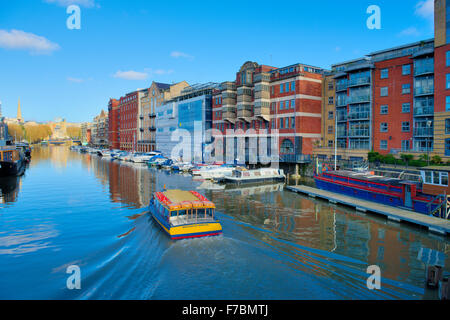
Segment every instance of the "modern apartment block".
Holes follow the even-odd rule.
[[[274,143],[278,147],[279,161],[285,163],[297,164],[309,161],[314,141],[320,140],[322,83],[323,69],[301,64],[297,64],[281,68],[262,65],[249,61],[244,64],[237,73],[235,81],[224,82],[213,94],[213,128],[219,130],[223,141],[224,159],[234,159],[235,161],[249,163],[250,158],[260,154],[273,156],[271,149]],[[258,145],[252,144],[248,136],[244,138],[244,159],[239,159],[242,154],[238,147],[240,138],[235,135],[239,130],[244,134],[250,131],[260,140],[266,138],[267,150],[259,152]],[[274,129],[278,130],[277,141],[272,141],[272,134]],[[256,162],[260,163],[265,161],[256,157]],[[219,138],[219,132],[215,132],[215,138]],[[229,143],[233,143],[233,148],[227,147]],[[227,130],[235,131],[230,135]]]
[[[211,136],[208,130],[212,128],[212,96],[213,90],[217,88],[219,84],[213,83],[206,83],[185,87],[180,93],[180,95],[168,101],[157,109],[157,114],[156,121],[157,125],[156,138],[156,148],[168,157],[175,158],[175,160],[182,158],[185,162],[189,157],[192,161],[199,162],[207,161],[206,156],[206,146],[211,143]],[[178,140],[173,141],[172,138],[178,128],[179,130]],[[190,152],[189,156],[182,152]]]
[[[188,86],[186,80],[172,85],[158,82],[153,82],[149,89],[144,94],[141,99],[141,102],[139,114],[139,127],[137,147],[137,151],[143,152],[147,152],[156,150],[156,111],[158,107],[162,105],[164,101],[169,100],[180,94],[181,90]]]
[[[432,39],[372,53],[362,58],[338,64],[332,65],[332,73],[335,87],[334,110],[329,110],[332,95],[323,88],[323,92],[328,95],[323,98],[323,110],[327,110],[327,116],[322,118],[322,128],[327,128],[326,145],[323,140],[321,144],[315,148],[314,153],[321,158],[334,158],[335,150],[331,142],[332,137],[336,142],[338,159],[360,160],[366,159],[369,151],[373,150],[382,154],[417,153],[429,152],[433,149],[434,99],[434,45]],[[331,129],[330,120],[334,120],[336,128],[334,137]],[[324,81],[324,86],[332,86],[331,78],[327,85]]]

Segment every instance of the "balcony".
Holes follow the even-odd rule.
[[[337,99],[336,102],[336,106],[339,107],[347,106],[347,99],[345,98],[340,98],[342,99]]]
[[[366,103],[369,103],[371,98],[370,99],[370,95],[361,95],[359,96],[350,96],[348,99],[348,104]]]
[[[346,91],[348,86],[348,85],[346,81],[344,82],[336,82],[336,92],[341,91]]]
[[[361,78],[350,79],[348,82],[348,87],[360,86],[369,85],[371,84],[371,78],[369,77],[359,77]]]
[[[150,113],[148,114],[149,118],[155,118],[156,117],[156,113]]]
[[[368,112],[355,112],[353,113],[349,113],[348,115],[348,119],[351,120],[368,120],[370,117],[370,113]]]
[[[350,129],[349,132],[349,137],[369,137],[370,135],[369,130],[367,129]]]
[[[280,154],[280,162],[291,163],[310,163],[311,161],[311,155],[307,155],[301,154],[302,155],[290,154]]]
[[[429,95],[433,95],[434,93],[434,88],[432,87],[416,87],[414,91],[414,95],[417,96]]]
[[[418,117],[423,116],[433,116],[434,114],[434,107],[415,107],[414,110],[414,116]]]
[[[434,64],[426,64],[428,65],[416,66],[414,68],[414,76],[418,76],[428,74],[433,74],[434,72]]]
[[[414,130],[414,137],[433,137],[434,133],[434,128],[432,127],[415,127]]]
[[[268,107],[256,107],[255,105],[254,112],[254,116],[269,116],[270,118],[270,108]]]

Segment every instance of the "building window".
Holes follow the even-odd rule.
[[[388,132],[388,124],[386,123],[380,123],[380,132]]]
[[[294,130],[295,126],[295,117],[291,117],[291,128],[293,128]]]
[[[409,132],[410,130],[410,122],[402,122],[402,132]]]
[[[280,118],[280,127],[279,125],[280,129],[282,129],[284,128],[284,122],[283,118]]]
[[[446,89],[450,89],[450,74],[446,74]]]
[[[333,132],[333,126],[328,126],[328,134],[332,134]]]
[[[333,90],[334,86],[333,82],[331,81],[329,81],[328,84],[328,90]]]
[[[291,84],[291,90],[294,91],[295,91],[295,82],[294,80]]]
[[[280,84],[280,93],[283,93],[284,84]]]
[[[385,97],[388,96],[388,87],[381,87],[380,90],[380,95],[381,97]]]
[[[334,97],[329,97],[328,99],[328,103],[329,105],[333,105],[334,103]]]
[[[292,141],[288,139],[284,139],[280,148],[280,153],[285,154],[290,154],[294,153],[294,147]]]
[[[410,141],[408,140],[402,140],[401,145],[402,151],[409,151],[410,149]]]
[[[402,106],[402,113],[410,113],[410,103],[403,103]]]
[[[402,68],[402,75],[410,75],[411,73],[411,65],[409,64],[405,65],[403,65]]]
[[[410,84],[403,84],[402,87],[402,94],[410,94]]]
[[[445,119],[445,134],[450,134],[450,119]]]
[[[289,119],[287,116],[285,119],[285,128],[289,128]]]
[[[281,101],[280,104],[280,110],[283,110],[284,108],[284,101]]]
[[[328,114],[328,118],[329,120],[333,119],[333,115],[334,117],[333,112],[334,111],[329,111]]]
[[[450,96],[446,96],[446,111],[450,111]]]
[[[388,114],[388,105],[381,105],[380,110],[380,114]]]
[[[291,100],[291,108],[294,109],[295,107],[295,99]]]
[[[380,150],[387,150],[388,148],[388,141],[386,140],[381,140],[380,143]]]
[[[450,156],[450,139],[445,139],[445,156]]]
[[[285,109],[289,109],[289,105],[290,103],[289,102],[291,101],[288,100],[286,101],[285,102]]]
[[[450,51],[447,51],[446,54],[446,67],[450,67]]]
[[[290,91],[290,85],[291,84],[287,83],[285,85],[285,91],[288,92]]]
[[[333,140],[328,140],[328,147],[331,147],[329,148],[333,147]]]
[[[389,71],[386,67],[386,69],[381,69],[381,74],[380,78],[383,79],[387,79],[389,75],[389,73],[388,75]]]

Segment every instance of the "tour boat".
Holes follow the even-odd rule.
[[[183,239],[218,235],[222,233],[222,227],[219,221],[215,217],[215,205],[202,195],[195,191],[185,191],[177,190],[167,190],[160,192],[155,192],[151,198],[149,209],[153,217],[166,233],[173,239]]]
[[[357,172],[345,170],[338,170],[336,171],[324,171],[315,175],[316,186],[320,189],[353,197],[399,208],[406,209],[425,214],[429,214],[441,205],[442,201],[440,197],[424,193],[420,183],[396,178],[386,177],[375,175],[371,172]]]
[[[284,181],[286,177],[283,170],[281,169],[267,168],[263,168],[251,170],[241,169],[243,168],[238,168],[233,171],[232,176],[226,176],[218,180],[227,183],[235,183],[239,184],[244,183],[250,183],[272,181]]]
[[[18,149],[14,146],[5,146],[0,148],[0,177],[9,176],[18,176],[23,174],[25,169],[25,157],[22,150]]]

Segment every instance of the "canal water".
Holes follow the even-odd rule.
[[[407,226],[293,193],[284,189],[284,184],[232,188],[201,181],[194,181],[191,176],[150,169],[143,165],[107,161],[93,155],[72,152],[64,146],[35,147],[30,165],[23,177],[0,180],[0,299],[437,299],[437,293],[424,287],[426,264],[440,264],[449,272],[449,240],[412,226]],[[146,211],[152,191],[160,191],[164,184],[168,188],[195,189],[215,202],[223,228],[223,235],[209,238],[175,241],[169,239]],[[379,265],[382,277],[380,290],[369,290],[366,285],[369,265]],[[68,290],[66,283],[71,274],[65,273],[70,265],[78,265],[81,271],[81,289]]]

